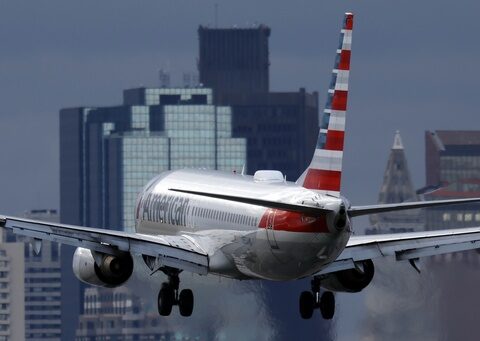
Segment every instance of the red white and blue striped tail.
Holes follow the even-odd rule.
[[[347,104],[351,49],[353,22],[353,13],[346,13],[344,17],[342,31],[341,29],[339,48],[338,48],[328,94],[326,106],[320,124],[320,128],[315,153],[309,166],[302,176],[297,181],[297,183],[308,189],[318,190],[319,192],[334,196],[339,197],[340,193],[345,127]]]

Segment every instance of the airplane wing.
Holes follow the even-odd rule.
[[[321,275],[357,267],[356,263],[366,260],[389,256],[393,256],[396,261],[401,261],[406,260],[413,262],[419,258],[424,257],[448,253],[475,249],[480,248],[480,227],[469,228],[429,231],[421,232],[375,235],[353,236],[350,239],[345,249],[336,260],[318,273],[317,275]]]
[[[254,197],[238,196],[234,196],[220,193],[202,192],[189,190],[170,188],[171,191],[202,196],[230,201],[239,202],[243,203],[288,211],[298,212],[311,215],[319,215],[333,212],[332,210],[321,207],[310,206],[301,204],[294,204],[277,201],[267,200]]]
[[[181,189],[174,188],[170,188],[171,191],[208,197],[249,204],[261,206],[288,211],[298,212],[311,215],[321,215],[334,212],[328,208],[298,204],[287,203],[278,201],[267,200],[255,197],[237,196],[221,193],[204,192]],[[412,209],[451,205],[471,203],[476,203],[480,202],[480,198],[466,198],[464,199],[453,199],[410,202],[406,202],[390,204],[382,204],[362,206],[353,206],[348,208],[347,212],[350,217],[354,217],[378,213]]]
[[[107,253],[114,254],[119,251],[125,251],[133,254],[146,255],[158,258],[159,264],[206,275],[208,271],[208,254],[188,236],[155,236],[102,229],[68,225],[4,216],[0,216],[0,226],[10,230],[16,234],[31,237],[34,241],[47,240]]]

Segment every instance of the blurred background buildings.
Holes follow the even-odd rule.
[[[280,169],[290,181],[299,176],[310,160],[318,129],[318,92],[309,93],[304,89],[291,92],[271,92],[269,86],[269,45],[270,28],[261,25],[249,28],[210,28],[202,26],[198,29],[199,44],[198,75],[191,73],[184,74],[182,87],[173,86],[168,71],[159,70],[160,87],[141,87],[124,90],[123,104],[107,107],[82,107],[62,109],[60,113],[60,144],[61,222],[117,229],[132,229],[135,195],[150,178],[163,171],[187,167],[201,167],[239,172],[244,165],[249,174],[258,169]],[[134,338],[173,339],[182,325],[162,329],[164,321],[145,309],[141,298],[127,288],[107,289],[85,288],[73,276],[71,268],[71,250],[64,247],[59,260],[58,245],[45,243],[38,255],[30,244],[7,238],[0,246],[0,339],[59,339],[61,326],[63,340],[97,340],[108,337],[119,340],[125,335]],[[395,136],[379,195],[380,204],[416,200],[423,196],[432,199],[479,196],[480,131],[436,131],[426,133],[426,188],[417,195],[412,183],[400,134]],[[448,297],[448,308],[460,312],[468,303],[456,301],[450,293],[466,289],[457,283],[479,282],[474,280],[450,281],[451,273],[441,280],[443,292],[420,291],[417,297],[406,286],[419,278],[411,267],[396,270],[393,282],[393,270],[383,263],[367,300],[370,333],[375,330],[377,339],[394,338],[399,327],[414,326],[407,331],[414,333],[419,323],[428,323],[430,317],[417,314],[422,307],[436,308],[433,298]],[[265,283],[263,296],[278,334],[276,339],[321,336],[323,340],[334,339],[334,326],[320,320],[300,321],[297,310],[298,293],[310,285],[307,280],[293,283]],[[469,205],[430,210],[426,213],[416,210],[372,216],[370,233],[400,232],[479,225],[478,206]],[[476,264],[479,254],[471,252],[434,259],[432,266],[441,271],[447,261],[457,260],[456,267],[465,266],[464,259]],[[58,220],[58,215],[52,209],[28,212],[31,218]],[[396,318],[389,320],[406,322],[395,326],[385,323],[385,314],[397,313]],[[448,332],[449,323],[444,323],[446,334],[452,339],[461,334],[461,329]],[[451,311],[437,310],[443,320],[452,322]],[[400,301],[385,301],[395,294],[407,302],[406,307],[400,307]],[[471,322],[461,313],[453,316]],[[455,276],[470,276],[457,270]],[[382,302],[382,308],[369,302]],[[24,306],[11,302],[26,302]],[[199,337],[196,333],[184,337]]]

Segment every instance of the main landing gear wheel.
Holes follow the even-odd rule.
[[[161,270],[168,275],[168,282],[164,282],[158,296],[158,311],[161,316],[169,316],[174,305],[178,305],[180,314],[182,316],[191,316],[194,304],[194,298],[192,290],[188,289],[185,289],[179,292],[179,283],[180,283],[178,275],[180,270],[170,268],[166,268]]]
[[[171,313],[172,309],[175,299],[175,293],[173,289],[166,283],[162,284],[162,288],[159,293],[158,298],[158,311],[161,316],[169,316]]]
[[[319,306],[321,314],[324,319],[329,320],[333,318],[335,311],[335,297],[333,293],[329,291],[325,291],[322,295],[320,299]]]
[[[303,291],[300,296],[299,305],[300,310],[300,314],[303,319],[310,319],[312,316],[315,306],[315,300],[312,292],[308,291]]]
[[[314,277],[311,283],[312,287],[312,291],[305,291],[301,293],[299,301],[299,306],[300,314],[303,319],[309,319],[312,317],[314,309],[318,308],[320,310],[321,314],[324,319],[329,320],[333,318],[335,311],[335,297],[333,293],[329,291],[325,291],[321,296],[320,293],[320,280],[318,277]]]
[[[178,304],[179,306],[179,311],[181,315],[187,317],[192,315],[194,303],[194,298],[192,290],[188,289],[185,289],[180,292]]]

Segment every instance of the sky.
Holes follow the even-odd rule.
[[[284,0],[244,1],[223,0],[218,2],[218,25],[222,27],[243,26],[261,23],[271,26],[270,49],[270,77],[272,91],[296,91],[301,87],[320,92],[320,104],[325,100],[343,13],[348,10],[355,13],[346,140],[342,192],[355,204],[375,203],[396,129],[400,130],[414,184],[418,189],[424,185],[424,131],[439,129],[479,129],[480,123],[476,102],[480,95],[480,69],[476,66],[480,56],[477,25],[480,2],[469,0],[454,3],[445,0],[416,2],[379,0],[343,1]],[[142,85],[157,86],[159,68],[171,72],[174,84],[181,85],[181,73],[195,71],[198,52],[197,29],[199,25],[214,25],[214,1],[184,0],[173,1],[157,0],[132,1],[116,0],[67,2],[58,0],[40,1],[0,0],[0,213],[18,214],[31,208],[59,208],[59,144],[58,115],[61,108],[84,105],[108,106],[120,103],[123,89]]]

